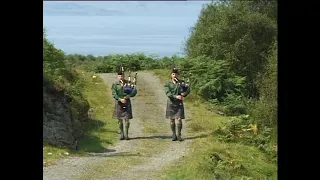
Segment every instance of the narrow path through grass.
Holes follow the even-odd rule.
[[[138,126],[136,127],[132,127],[129,133],[133,139],[129,141],[122,141],[118,143],[125,146],[125,151],[121,150],[116,155],[105,157],[101,163],[95,164],[89,167],[86,172],[75,178],[80,179],[92,179],[96,178],[127,179],[155,178],[153,174],[155,170],[152,168],[157,167],[157,170],[160,170],[161,165],[170,161],[173,157],[169,157],[169,161],[167,161],[167,155],[170,154],[166,151],[171,151],[171,147],[181,146],[187,143],[176,143],[173,146],[170,135],[169,123],[164,119],[166,96],[162,89],[159,90],[157,86],[163,87],[159,84],[154,85],[156,79],[150,76],[150,73],[139,73],[138,94],[132,101],[134,118],[130,121]],[[116,74],[102,74],[106,83],[111,84]],[[133,135],[132,131],[136,131],[137,127],[141,128],[141,132]],[[120,171],[130,171],[130,174],[124,174]]]

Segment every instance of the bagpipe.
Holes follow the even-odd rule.
[[[187,90],[190,86],[190,81],[191,73],[188,73],[188,76],[186,81],[178,79],[179,78],[174,78],[174,80],[180,87],[182,93],[186,92]],[[179,72],[175,65],[173,59],[172,62],[172,72],[176,72],[177,73]],[[183,77],[182,79],[184,79]]]
[[[174,80],[180,87],[182,93],[187,91],[187,90],[190,86],[190,79],[191,73],[188,74],[189,76],[186,81],[180,80],[176,78],[174,78]]]
[[[131,94],[132,91],[136,88],[137,82],[137,72],[135,73],[135,77],[134,75],[132,82],[131,79],[131,71],[129,70],[128,76],[128,80],[125,79],[124,67],[121,63],[120,70],[123,75],[124,79],[124,81],[120,81],[122,86],[124,90],[124,93],[128,95]]]

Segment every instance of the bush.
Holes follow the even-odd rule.
[[[218,138],[221,141],[233,143],[242,143],[246,145],[251,145],[256,147],[268,155],[272,161],[276,161],[277,154],[277,150],[274,142],[272,142],[272,129],[265,126],[257,126],[249,115],[240,115],[242,116],[231,117],[228,122],[225,123],[220,127],[215,130],[214,129],[214,133]]]
[[[53,94],[66,97],[68,105],[74,113],[74,115],[85,117],[89,107],[88,103],[84,97],[83,92],[84,94],[84,80],[80,73],[69,63],[66,59],[70,60],[70,56],[65,56],[64,52],[59,49],[55,48],[54,44],[49,41],[46,37],[45,30],[43,32],[43,45],[44,77],[43,84],[46,88],[48,90]]]
[[[227,115],[229,116],[233,116],[247,114],[248,112],[248,106],[245,101],[246,99],[241,96],[237,96],[233,94],[228,94],[226,98],[225,99],[225,103],[223,103],[223,107],[222,111]]]
[[[276,127],[277,125],[277,70],[277,42],[276,40],[270,50],[270,54],[268,58],[268,63],[266,72],[261,76],[261,80],[259,84],[260,96],[260,97],[256,102],[255,107],[251,111],[252,116],[259,124],[264,125],[270,127]]]
[[[268,49],[272,44],[273,39],[277,36],[277,31],[276,14],[271,14],[276,12],[276,1],[263,2],[251,1],[228,1],[208,5],[203,8],[197,22],[191,30],[190,35],[186,42],[185,51],[189,58],[196,58],[204,55],[213,61],[224,60],[228,62],[230,66],[229,72],[241,77],[246,77],[245,90],[245,95],[248,97],[258,97],[258,93],[256,85],[257,77],[259,73],[264,71],[267,60]]]

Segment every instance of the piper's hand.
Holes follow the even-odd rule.
[[[183,93],[180,94],[184,97],[186,94],[184,91]]]
[[[123,98],[126,99],[130,99],[131,96],[129,95],[127,95]]]
[[[126,100],[125,99],[121,99],[120,102],[124,104],[126,103]]]
[[[176,96],[177,99],[182,100],[182,96],[180,95]]]

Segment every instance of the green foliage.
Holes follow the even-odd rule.
[[[265,153],[269,155],[270,161],[276,161],[277,154],[277,150],[274,143],[272,141],[272,129],[265,126],[258,126],[250,119],[248,115],[241,115],[243,116],[232,117],[226,123],[214,131],[214,134],[217,135],[218,139],[225,142],[239,143],[243,143],[247,145],[252,145],[256,147]]]
[[[55,48],[53,44],[46,39],[45,29],[43,32],[43,62],[44,60],[43,66],[44,72],[44,76],[51,80],[55,78],[59,81],[60,80],[62,79],[62,74],[66,72],[65,71],[66,66],[64,60],[64,53],[60,50]]]
[[[187,62],[182,65],[182,69],[188,72],[192,72],[192,85],[194,91],[206,100],[218,105],[219,109],[223,111],[226,115],[233,115],[250,114],[250,119],[246,120],[241,116],[230,121],[221,128],[225,130],[219,130],[221,138],[227,141],[249,143],[266,150],[271,146],[271,134],[276,132],[277,120],[277,46],[275,41],[277,34],[277,1],[244,1],[229,0],[210,4],[203,8],[197,22],[191,30],[190,35],[186,42],[185,51],[188,56]],[[254,125],[260,127],[261,132],[257,136],[241,130],[250,126]],[[273,129],[269,132],[269,128]],[[269,133],[262,133],[265,131]]]
[[[79,67],[79,66],[84,68],[89,71],[92,71],[98,73],[106,73],[117,72],[119,69],[121,64],[123,64],[126,71],[128,70],[135,71],[150,69],[159,68],[161,68],[166,65],[161,61],[150,56],[147,56],[141,53],[137,53],[135,54],[127,54],[123,55],[119,54],[104,56],[98,56],[98,57],[91,55],[87,55],[87,56],[75,54],[76,55],[68,55],[66,59],[68,64]]]
[[[278,94],[277,87],[277,42],[276,40],[270,50],[270,54],[268,58],[268,63],[266,72],[261,75],[260,78],[261,79],[258,88],[259,86],[260,94],[261,94],[259,100],[256,101],[255,104],[254,108],[252,108],[252,112],[253,119],[254,119],[261,124],[264,125],[275,128],[275,133],[276,131],[277,119],[277,92]]]
[[[232,94],[228,94],[225,99],[225,102],[219,108],[221,111],[225,113],[225,115],[230,116],[240,115],[247,114],[248,112],[248,103],[244,97],[240,95]]]
[[[44,29],[43,36],[43,55],[44,83],[44,87],[48,90],[54,95],[65,96],[67,100],[68,105],[72,113],[73,117],[85,118],[89,107],[88,103],[84,96],[84,87],[85,83],[79,72],[67,63],[65,59],[65,54],[59,49],[55,48],[54,44],[49,41],[46,37],[45,31]],[[51,108],[47,106],[49,105],[44,104],[45,108]],[[83,128],[80,125],[79,128]],[[84,118],[80,120],[85,120]]]
[[[244,77],[246,77],[246,95],[249,97],[257,97],[258,93],[256,86],[256,77],[259,72],[264,70],[265,65],[267,61],[267,52],[274,38],[277,34],[277,28],[275,18],[270,18],[270,14],[265,14],[264,11],[272,12],[275,2],[274,0],[267,6],[262,3],[251,1],[232,1],[227,3],[210,4],[202,9],[199,19],[195,26],[192,28],[190,36],[187,40],[185,50],[187,55],[191,58],[202,56],[210,57],[213,60],[224,60],[229,62],[231,71],[237,75]]]
[[[245,77],[241,77],[236,75],[230,71],[230,67],[228,61],[218,60],[213,60],[207,57],[203,56],[188,59],[182,62],[180,66],[181,70],[181,76],[185,79],[189,77],[189,73],[191,73],[190,79],[191,83],[192,91],[204,99],[215,104],[225,106],[225,111],[229,114],[241,114],[246,112],[242,101],[244,86],[245,88]]]
[[[173,62],[177,66],[185,62],[185,57],[179,57],[175,55],[171,57],[166,56],[161,58],[154,56],[148,56],[142,53],[135,53],[133,54],[116,54],[104,56],[82,55],[76,54],[66,55],[66,64],[71,67],[81,67],[89,71],[92,71],[98,73],[113,73],[119,70],[121,64],[123,64],[125,71],[131,70],[132,71],[146,70],[157,69],[171,69],[173,66]]]
[[[193,145],[195,150],[192,155],[186,156],[182,162],[169,167],[165,174],[170,177],[165,179],[183,179],[187,180],[200,179],[204,180],[219,179],[245,180],[254,179],[277,179],[277,167],[276,163],[270,163],[265,154],[255,147],[246,145],[239,143],[226,143],[221,141],[217,141],[214,137],[211,137],[206,140],[195,141]]]
[[[43,60],[44,78],[48,85],[51,84],[55,90],[63,92],[67,96],[68,96],[72,99],[79,101],[77,104],[84,100],[83,95],[84,87],[84,83],[79,74],[74,68],[75,66],[72,67],[66,60],[66,56],[62,50],[56,48],[53,43],[52,43],[46,38],[45,29],[43,32]]]

